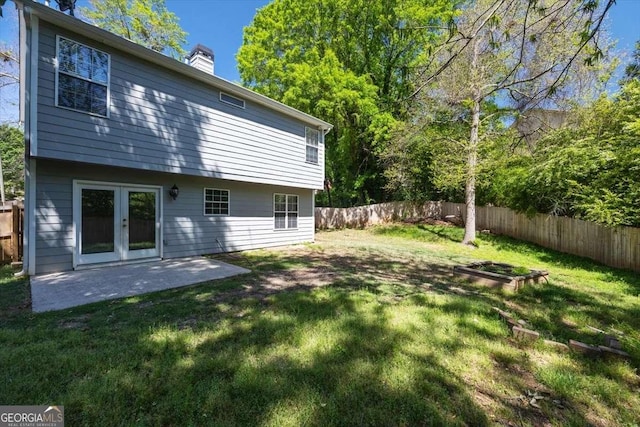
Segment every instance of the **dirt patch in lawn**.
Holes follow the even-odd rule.
[[[332,283],[342,276],[336,271],[332,271],[323,267],[318,268],[303,268],[272,273],[261,276],[263,284],[263,288],[267,290],[286,290],[290,288],[298,286],[313,287],[318,287],[325,286]]]
[[[252,297],[260,299],[279,292],[286,291],[311,289],[331,285],[349,287],[358,287],[372,283],[382,283],[400,285],[408,288],[407,293],[433,292],[462,295],[476,294],[474,288],[469,285],[453,282],[452,266],[439,264],[427,263],[422,260],[409,257],[400,258],[367,251],[346,253],[334,250],[317,250],[312,247],[302,246],[292,246],[281,248],[266,250],[267,253],[271,252],[280,259],[286,260],[290,265],[281,269],[263,271],[261,264],[252,263],[249,252],[248,258],[242,258],[237,255],[221,255],[217,257],[223,261],[242,265],[253,270],[253,277],[246,281],[240,289],[235,289],[218,294],[214,299],[219,300],[232,297]]]
[[[63,329],[68,329],[89,330],[88,323],[91,317],[89,314],[82,315],[67,319],[63,319],[58,322],[58,326]]]

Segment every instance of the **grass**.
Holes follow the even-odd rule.
[[[518,266],[512,266],[507,264],[497,263],[488,263],[486,264],[480,264],[473,267],[475,270],[489,272],[511,277],[524,276],[528,275],[532,272],[530,270],[524,267]]]
[[[637,371],[640,361],[640,280],[639,276],[506,238],[482,234],[477,250],[458,244],[462,231],[456,228],[418,225],[395,225],[370,229],[319,233],[315,244],[221,256],[223,260],[253,269],[251,274],[191,287],[84,306],[54,313],[34,314],[29,311],[27,282],[13,278],[7,268],[0,270],[0,404],[64,404],[67,425],[522,425],[636,425],[640,419],[640,381]],[[513,340],[491,306],[509,310],[546,338],[599,343],[602,338],[587,326],[610,332],[619,331],[623,348],[631,354],[631,361],[591,359],[541,344],[526,346]],[[456,281],[450,274],[452,265],[488,260],[550,271],[550,283],[532,286],[516,294],[506,294]],[[532,406],[532,392],[545,397]]]

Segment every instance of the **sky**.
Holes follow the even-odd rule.
[[[257,10],[269,3],[269,0],[165,0],[167,8],[179,17],[181,27],[188,33],[186,49],[188,51],[199,42],[215,51],[215,74],[230,81],[239,82],[240,78],[237,69],[235,56],[242,43],[243,28],[251,23]],[[631,53],[635,42],[640,39],[640,0],[618,0],[609,13],[607,24],[613,38],[618,40],[618,51]],[[16,15],[9,10],[14,8],[10,0],[4,6],[6,18],[0,20],[0,43],[9,43],[17,37],[17,26],[12,21]],[[7,120],[7,94],[0,93],[0,123]],[[86,6],[89,0],[77,0],[77,6]],[[55,4],[54,0],[50,3]]]
[[[165,0],[168,9],[175,13],[180,19],[181,26],[188,33],[186,50],[190,51],[192,47],[199,43],[211,48],[214,52],[215,62],[215,74],[230,81],[239,82],[240,78],[237,70],[235,56],[242,43],[244,27],[250,25],[257,10],[268,4],[270,0]]]
[[[236,82],[240,80],[236,65],[235,56],[242,43],[243,27],[250,25],[255,14],[258,9],[268,4],[270,0],[165,0],[167,7],[179,17],[182,28],[189,33],[188,37],[187,50],[199,43],[211,48],[214,52],[215,58],[215,70],[216,74],[228,80]],[[635,41],[640,39],[640,0],[618,0],[610,12],[608,22],[613,38],[619,40],[619,46],[628,52],[632,52]],[[79,0],[78,4],[82,5],[87,4],[88,0]]]

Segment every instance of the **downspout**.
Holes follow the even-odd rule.
[[[322,133],[322,144],[324,152],[323,158],[324,162],[323,167],[323,187],[327,192],[329,200],[329,206],[332,207],[331,198],[331,194],[330,181],[326,177],[326,172],[325,168],[326,162],[326,154],[327,152],[325,138],[328,133],[332,130],[332,127],[325,127],[327,128],[321,129]],[[315,243],[316,221],[316,209],[315,198],[316,192],[315,188],[312,192],[312,205],[314,233],[314,241]]]
[[[31,69],[31,30],[30,26],[32,18],[31,9],[16,1],[15,4],[18,11],[19,19],[20,77],[20,120],[24,125],[25,151],[24,163],[25,177],[25,194],[24,207],[23,236],[23,261],[21,271],[15,273],[15,277],[20,277],[27,276],[29,272],[30,260],[29,254],[30,248],[29,236],[31,231],[32,225],[28,219],[30,216],[28,213],[32,208],[29,201],[32,190],[30,163],[31,155],[31,143],[34,131],[32,124],[36,117],[31,117],[32,103],[36,101],[31,99],[30,87]]]

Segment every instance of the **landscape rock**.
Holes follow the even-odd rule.
[[[610,335],[606,335],[608,336],[605,336],[605,346],[608,347],[619,350],[622,350],[622,347],[620,341],[616,338]]]
[[[573,350],[592,357],[600,355],[601,351],[598,347],[592,346],[588,344],[573,340],[569,340],[569,347]]]
[[[512,319],[512,314],[501,309],[497,307],[492,307],[493,311],[494,309],[504,321],[507,321],[507,319]]]
[[[613,356],[627,359],[631,358],[629,354],[621,350],[605,346],[598,346],[598,348],[604,356]]]
[[[557,349],[564,351],[569,351],[569,346],[563,343],[551,340],[544,340],[544,343]]]
[[[520,328],[521,326],[517,321],[512,318],[509,317],[504,319],[508,325],[511,330],[514,327],[518,327]]]
[[[540,336],[538,332],[520,327],[515,325],[512,329],[513,334],[515,338],[522,341],[531,342],[538,340]]]
[[[605,331],[602,330],[588,325],[586,327],[592,331],[601,334],[605,334]]]
[[[460,215],[447,215],[442,219],[447,222],[453,224],[453,225],[462,226],[464,225],[464,221]]]
[[[624,332],[621,331],[613,328],[610,328],[611,332],[612,332],[617,335],[620,336],[624,336]]]

